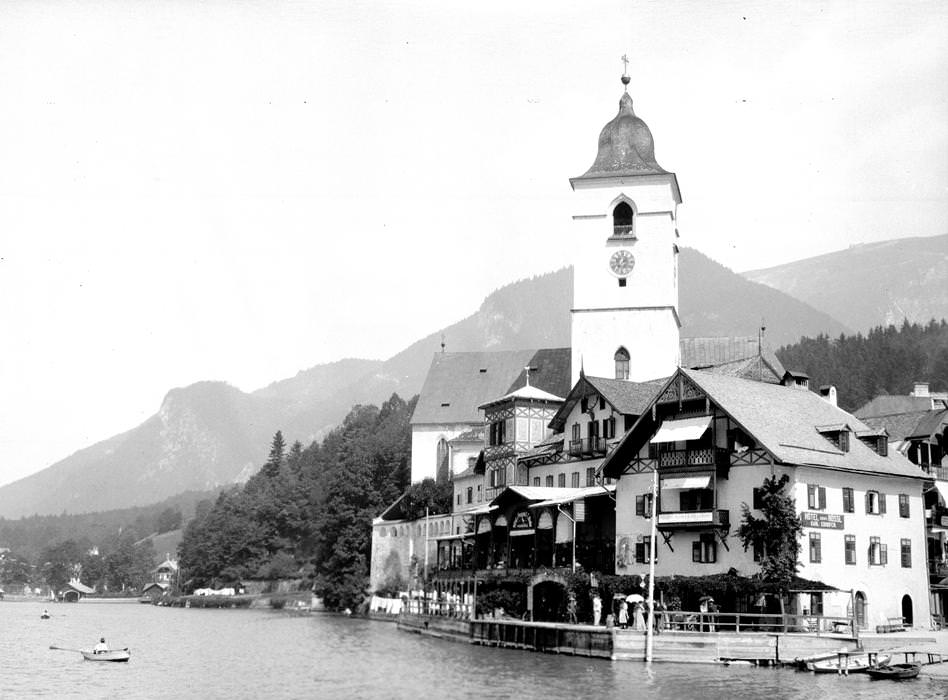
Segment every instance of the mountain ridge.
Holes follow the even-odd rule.
[[[380,403],[396,392],[407,399],[420,390],[434,354],[440,349],[442,334],[450,351],[509,350],[569,346],[573,275],[570,267],[505,285],[488,295],[474,313],[415,342],[385,361],[350,358],[312,367],[248,393],[222,382],[206,381],[168,391],[157,412],[133,429],[90,445],[41,471],[0,488],[0,517],[66,512],[77,513],[149,504],[188,490],[204,490],[243,481],[258,470],[266,458],[273,433],[281,429],[287,442],[318,440],[342,420],[354,404]],[[797,339],[802,335],[845,330],[839,322],[797,300],[743,278],[696,251],[683,248],[680,269],[683,336],[756,335],[763,313],[784,306],[786,323],[771,323],[767,338],[771,344]]]
[[[753,270],[742,273],[743,278],[763,284],[825,311],[855,331],[864,333],[877,326],[899,325],[905,320],[924,324],[932,319],[948,318],[948,234],[929,237],[912,237],[855,245],[846,249],[768,268]]]

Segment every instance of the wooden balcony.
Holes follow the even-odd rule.
[[[605,438],[599,437],[594,437],[575,440],[570,440],[568,447],[570,457],[599,456],[605,455],[607,450],[607,442]]]
[[[669,530],[680,529],[729,528],[729,510],[695,510],[693,511],[662,511],[658,513],[657,525],[659,529]]]
[[[938,480],[944,480],[948,481],[948,468],[924,463],[918,465],[925,473]]]

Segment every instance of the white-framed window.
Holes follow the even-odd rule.
[[[856,539],[855,535],[845,535],[845,564],[850,565],[856,565]]]
[[[694,541],[692,549],[693,562],[700,563],[715,563],[717,558],[717,544],[714,534],[701,534],[699,540]]]
[[[911,545],[911,539],[901,539],[900,543],[901,555],[901,566],[904,568],[911,568],[912,564]]]
[[[826,510],[826,488],[816,485],[810,484],[807,486],[808,492],[808,508],[811,510]]]
[[[821,563],[821,534],[816,532],[811,532],[809,535],[809,559],[810,563]]]
[[[867,514],[886,514],[886,499],[885,494],[872,490],[866,492],[865,499],[865,509]]]
[[[887,545],[881,543],[881,539],[878,537],[870,537],[869,558],[870,565],[879,566],[885,566],[887,563]]]

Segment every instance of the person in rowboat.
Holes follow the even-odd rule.
[[[99,642],[94,646],[93,651],[94,654],[107,653],[109,650],[108,646],[104,637],[102,637]]]

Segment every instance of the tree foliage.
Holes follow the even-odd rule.
[[[274,436],[268,461],[244,486],[221,493],[216,502],[198,505],[195,518],[187,525],[179,551],[184,579],[189,588],[223,585],[244,578],[300,577],[312,581],[313,588],[331,608],[356,607],[362,600],[367,588],[372,519],[406,490],[410,479],[410,417],[416,400],[407,403],[395,394],[380,407],[359,405],[322,441],[305,448],[297,441],[287,452],[282,432]]]
[[[431,478],[427,478],[420,482],[411,485],[404,495],[404,505],[407,519],[417,519],[429,515],[434,515],[450,513],[452,508],[453,486],[451,482],[438,482]]]
[[[881,394],[907,394],[915,381],[930,381],[933,390],[948,390],[948,321],[931,321],[925,325],[906,322],[899,328],[893,326],[873,328],[867,335],[841,336],[834,340],[822,334],[814,338],[802,338],[799,343],[781,348],[777,352],[780,361],[789,369],[806,371],[815,386],[830,384],[837,387],[840,407],[852,411]]]
[[[756,517],[746,502],[742,506],[742,521],[737,533],[745,550],[752,547],[762,554],[760,562],[761,576],[764,580],[778,585],[786,593],[797,573],[799,565],[800,536],[803,530],[802,522],[797,514],[793,498],[784,492],[790,477],[785,474],[779,477],[773,476],[764,479],[761,489],[761,517]]]

